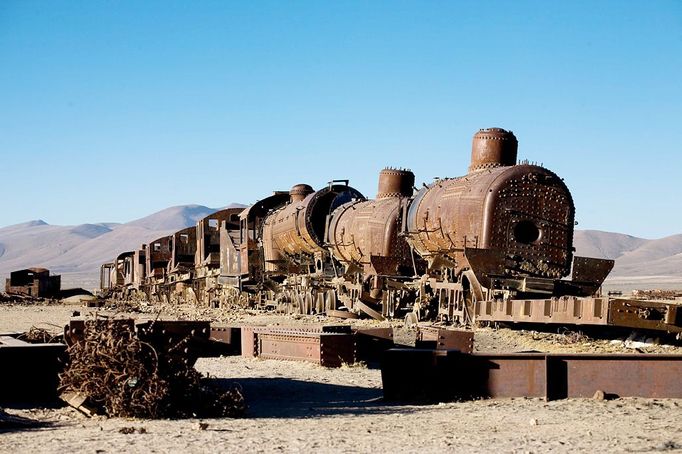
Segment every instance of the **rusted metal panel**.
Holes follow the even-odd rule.
[[[682,398],[682,355],[632,354],[634,355],[517,353],[509,354],[466,354],[444,350],[395,349],[387,351],[381,367],[385,398],[396,400],[474,398],[541,397],[550,400],[555,399],[581,397],[592,397],[597,390],[616,397]]]
[[[353,364],[355,360],[354,342],[352,334],[322,333],[304,333],[294,334],[264,333],[257,333],[257,346],[258,356],[268,359],[298,360],[314,362],[326,367],[339,367],[343,364]]]
[[[541,323],[587,325],[608,325],[609,299],[605,297],[586,298],[565,296],[558,298],[497,301],[475,301],[474,311],[475,321],[489,321],[523,323]]]
[[[388,401],[442,401],[456,398],[456,384],[447,382],[453,380],[454,375],[450,371],[453,363],[449,357],[459,352],[444,350],[404,348],[394,348],[386,351],[382,357],[381,366],[382,383],[384,399]]]
[[[271,272],[287,272],[292,265],[305,268],[291,270],[295,272],[309,272],[307,266],[314,266],[315,271],[322,271],[322,265],[314,263],[314,254],[326,253],[325,242],[325,232],[327,217],[339,206],[351,201],[364,198],[358,191],[347,185],[330,184],[329,186],[314,192],[311,187],[306,185],[295,185],[290,192],[291,196],[289,204],[266,218],[263,233],[264,242],[265,270]]]
[[[147,321],[136,324],[134,319],[115,319],[110,321],[116,330],[136,330],[139,339],[150,344],[159,352],[164,352],[171,348],[175,349],[182,348],[181,354],[189,364],[193,364],[198,357],[202,355],[209,342],[210,328],[210,322],[204,321],[162,320]],[[82,341],[86,325],[86,321],[82,319],[73,319],[64,327],[64,339],[67,345]]]
[[[58,374],[62,369],[65,356],[66,345],[60,343],[40,344],[32,344],[10,337],[0,336],[0,363],[2,367],[2,373],[0,373],[0,404],[5,405],[19,404],[23,405],[29,404],[53,402],[57,400]]]
[[[282,327],[242,327],[242,355],[248,357],[256,356],[268,359],[292,360],[314,362],[326,367],[339,367],[343,364],[352,364],[355,360],[355,341],[350,326],[346,325],[328,326],[294,327],[290,328]]]
[[[210,334],[210,322],[204,321],[162,320],[155,320],[136,324],[137,328],[138,338],[142,341],[148,342],[159,352],[165,352],[172,348],[173,349],[182,348],[182,355],[188,364],[193,365],[198,357],[201,356],[204,349],[208,342]]]
[[[171,236],[165,236],[149,243],[146,248],[147,252],[145,260],[146,260],[146,268],[145,273],[147,284],[154,284],[156,280],[164,278],[167,272],[167,267],[172,255],[171,246]]]
[[[611,326],[677,333],[682,332],[682,306],[672,301],[648,301],[629,299],[614,299],[606,297],[573,297],[565,296],[545,299],[493,301],[475,301],[474,306],[474,316],[476,321],[519,323],[565,324],[574,325]]]
[[[412,263],[409,246],[404,237],[399,235],[402,222],[402,200],[411,195],[414,181],[414,174],[408,170],[385,169],[380,173],[379,184],[379,192],[376,200],[364,201],[343,205],[332,214],[329,224],[328,239],[336,258],[349,267],[354,265],[363,269],[366,274],[398,275],[409,271],[412,275]]]
[[[662,331],[673,333],[682,333],[682,305],[678,304],[673,301],[657,302],[659,301],[647,301],[627,299],[610,299],[609,316],[609,324],[615,326]]]
[[[255,327],[243,326],[241,329],[241,352],[243,357],[254,357],[258,356],[256,338]]]
[[[474,333],[472,330],[456,329],[448,329],[437,327],[419,326],[417,331],[416,344],[416,348],[433,348],[441,350],[457,350],[464,353],[472,353],[474,348]]]
[[[393,327],[387,327],[385,328],[357,328],[355,332],[356,354],[358,360],[363,361],[374,361],[379,360],[382,354],[387,350],[395,347]]]
[[[682,355],[640,354],[635,355],[621,354],[607,355],[587,354],[581,355],[575,354],[571,355],[553,354],[547,356],[547,377],[548,399],[591,397],[599,390],[615,397],[678,398],[682,398]]]
[[[546,355],[542,353],[522,353],[520,354],[471,354],[453,355],[450,373],[457,374],[454,378],[460,396],[468,398],[476,398],[487,397],[496,398],[519,397],[547,397],[547,380]]]
[[[64,340],[66,344],[70,346],[75,343],[82,341],[84,337],[85,323],[85,319],[71,319],[68,324],[64,328]],[[135,328],[134,320],[130,319],[115,319],[111,321],[112,325],[112,329],[119,330],[119,329],[133,331]]]
[[[168,264],[168,274],[176,274],[185,273],[194,269],[196,256],[197,241],[196,237],[197,231],[195,225],[178,231],[170,236],[171,240],[170,249],[171,253],[171,257]]]
[[[207,216],[199,221],[196,226],[196,246],[195,267],[217,268],[220,264],[221,234],[222,230],[239,232],[239,215],[243,210],[243,208],[229,208],[218,211]]]
[[[256,282],[260,280],[264,264],[261,249],[258,244],[260,239],[259,234],[262,230],[264,221],[271,211],[278,209],[285,205],[290,199],[290,194],[286,191],[275,191],[273,195],[258,201],[240,213],[240,229],[239,252],[238,271],[236,276],[242,276],[247,280]]]

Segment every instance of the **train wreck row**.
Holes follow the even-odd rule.
[[[438,179],[416,190],[415,176],[410,170],[387,168],[380,172],[376,199],[367,199],[346,180],[335,180],[317,191],[307,184],[295,184],[290,191],[277,191],[248,207],[224,209],[203,218],[197,224],[123,253],[101,267],[101,291],[113,298],[142,298],[153,302],[188,303],[227,308],[236,305],[296,314],[326,314],[338,317],[404,318],[411,323],[423,320],[470,326],[480,322],[543,323],[612,326],[680,333],[682,326],[678,302],[604,297],[599,289],[615,263],[611,260],[574,256],[575,209],[570,191],[561,178],[546,168],[517,159],[518,142],[514,133],[498,128],[480,129],[473,138],[469,171],[462,177]]]

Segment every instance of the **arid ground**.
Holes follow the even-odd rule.
[[[247,417],[239,419],[210,419],[152,420],[95,417],[90,419],[72,408],[4,409],[9,415],[31,419],[37,423],[18,429],[0,427],[0,452],[213,452],[491,452],[546,452],[550,451],[635,452],[682,450],[682,400],[629,398],[612,400],[577,399],[546,402],[540,399],[509,399],[414,405],[390,405],[382,402],[380,370],[361,365],[329,369],[307,363],[227,357],[199,359],[196,368],[221,382],[238,382],[241,386],[249,404]],[[583,352],[632,352],[633,344],[615,339],[588,339],[542,332],[481,328],[476,331],[476,350],[509,352],[525,350]],[[84,314],[95,310],[63,306],[4,305],[0,309],[0,332],[25,331],[34,325],[59,331],[76,309]],[[266,324],[320,323],[321,319],[246,314],[235,315],[215,310],[182,307],[163,311],[163,317]],[[641,351],[682,353],[680,346],[635,344]],[[11,373],[12,365],[3,364],[1,373]],[[155,316],[150,313],[135,316]]]

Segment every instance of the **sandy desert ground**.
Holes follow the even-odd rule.
[[[228,357],[199,359],[197,368],[222,383],[237,382],[242,386],[249,405],[248,416],[241,419],[215,419],[149,420],[99,417],[89,418],[70,408],[6,409],[7,414],[31,419],[39,423],[29,429],[0,429],[0,452],[312,452],[532,452],[567,451],[644,452],[682,450],[682,399],[624,399],[608,400],[578,399],[547,402],[540,399],[509,399],[415,405],[388,405],[382,402],[380,370],[359,365],[330,370],[306,363]],[[532,349],[544,351],[632,351],[623,341],[593,340],[564,344],[556,334],[484,328],[476,332],[476,346],[478,351],[516,351]],[[28,330],[33,325],[59,330],[74,311],[91,312],[79,307],[5,305],[0,308],[0,332]],[[266,315],[231,314],[185,307],[165,312],[164,316],[219,320],[223,322],[274,323],[297,323],[320,322],[315,318],[293,319]],[[643,349],[654,352],[682,353],[680,346],[651,345]],[[121,433],[124,428],[134,428],[133,433]],[[3,374],[10,370],[3,364]]]

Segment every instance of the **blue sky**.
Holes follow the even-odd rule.
[[[654,238],[682,232],[682,2],[676,1],[500,1],[322,2],[16,1],[0,1],[0,227],[39,218],[53,224],[129,221],[172,205],[196,203],[219,208],[231,202],[248,203],[303,181],[317,187],[332,179],[345,179],[368,196],[375,196],[378,171],[385,166],[412,168],[419,183],[439,177],[464,175],[469,164],[471,135],[480,128],[497,126],[513,130],[519,139],[519,158],[540,162],[563,177],[574,195],[580,228],[614,231]]]

